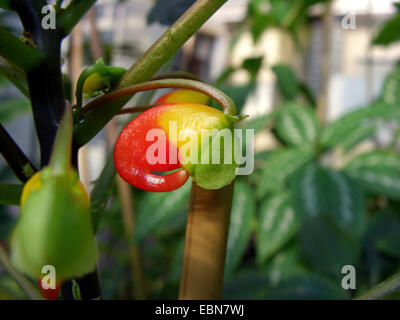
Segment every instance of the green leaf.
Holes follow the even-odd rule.
[[[294,100],[300,91],[300,86],[298,82],[297,78],[290,66],[283,64],[276,64],[271,69],[275,74],[277,78],[278,86],[283,97],[287,100]]]
[[[39,64],[42,60],[42,56],[37,49],[32,48],[26,44],[21,40],[11,33],[6,30],[2,27],[0,27],[0,41],[3,45],[0,48],[0,56],[6,60],[14,64],[26,72],[31,70]]]
[[[15,98],[7,100],[6,100],[1,103],[0,108],[0,121],[1,123],[5,123],[9,122],[21,114],[30,110],[30,108],[29,104],[27,100],[23,98]]]
[[[111,192],[112,186],[115,180],[115,176],[116,172],[114,165],[113,158],[113,153],[110,153],[108,157],[105,165],[99,177],[96,181],[90,195],[90,206],[92,221],[94,232],[96,232],[99,226],[102,215],[107,205]]]
[[[400,155],[391,151],[372,151],[355,157],[348,163],[344,169],[346,173],[361,182],[368,191],[377,194],[382,194],[393,199],[400,199]]]
[[[307,272],[306,269],[300,260],[299,253],[299,249],[297,245],[292,245],[287,248],[273,256],[270,263],[267,267],[271,284],[276,285],[291,278],[299,276],[304,274]]]
[[[254,271],[252,270],[250,271],[244,272],[224,282],[222,295],[222,299],[232,300],[243,299],[249,300],[264,299],[265,294],[270,286],[268,276],[265,272]]]
[[[297,230],[298,224],[298,219],[296,216],[291,204],[290,193],[283,191],[284,192],[275,193],[262,204],[259,214],[259,222],[257,230],[256,251],[257,249],[257,260],[259,264],[263,264],[266,260],[280,249],[293,237]]]
[[[276,129],[278,134],[281,139],[290,145],[297,146],[301,146],[305,144],[312,144],[316,139],[318,132],[318,122],[314,110],[309,106],[288,102],[283,105],[280,110],[278,116],[277,128]]]
[[[313,275],[303,275],[288,280],[269,290],[264,299],[273,300],[339,300],[348,299],[348,297],[344,291],[337,284],[320,277]]]
[[[260,57],[250,58],[245,59],[242,64],[242,68],[248,71],[252,79],[253,79],[254,81],[257,76],[262,65],[263,60],[263,56]]]
[[[400,16],[398,13],[398,15],[386,22],[386,24],[380,29],[378,33],[373,40],[373,44],[386,46],[390,44],[399,40],[400,40]]]
[[[189,179],[184,186],[171,192],[159,193],[146,192],[143,196],[138,199],[137,210],[138,215],[137,218],[137,226],[134,238],[135,241],[140,241],[155,228],[174,215],[181,212],[184,209],[188,207],[190,191],[191,189],[191,180]]]
[[[387,209],[376,212],[368,219],[368,227],[363,238],[363,254],[365,257],[365,263],[363,264],[369,277],[369,282],[370,286],[374,285],[381,281],[395,272],[398,267],[398,263],[395,262],[386,255],[390,249],[391,253],[393,249],[386,246],[387,241],[392,237],[397,237],[400,233],[400,219],[398,215],[390,210]],[[385,248],[381,248],[383,244]]]
[[[82,300],[81,291],[78,283],[74,280],[72,280],[72,292],[74,300]]]
[[[254,132],[257,133],[262,130],[266,128],[274,121],[276,117],[276,113],[272,112],[274,113],[270,113],[258,116],[253,117],[249,117],[249,118],[240,123],[241,128],[244,129],[254,129]]]
[[[0,8],[6,10],[11,10],[11,4],[10,2],[12,1],[8,0],[0,0]]]
[[[237,268],[248,246],[251,233],[253,229],[253,220],[255,216],[255,201],[253,193],[249,186],[238,180],[235,184],[232,205],[227,246],[227,255],[225,265],[225,277],[229,277]]]
[[[389,104],[396,104],[398,108],[400,101],[400,69],[398,66],[395,70],[390,73],[389,74],[386,78],[383,85],[381,96],[381,100],[386,103]]]
[[[7,77],[9,81],[13,83],[25,97],[29,98],[29,90],[27,82],[25,73],[19,69],[7,63],[2,59],[0,59],[0,73]]]
[[[360,252],[360,243],[351,232],[347,232],[340,229],[331,217],[321,216],[309,218],[302,224],[300,231],[300,242],[302,255],[311,267],[316,271],[338,280],[342,278],[341,268],[346,265],[351,265],[355,266],[357,264]]]
[[[400,258],[400,234],[390,234],[385,236],[377,242],[377,249],[381,252],[390,256],[397,259]]]
[[[0,183],[0,204],[17,205],[21,204],[20,203],[20,198],[22,193],[23,187],[23,185],[10,184],[6,184]]]
[[[269,192],[281,189],[292,175],[297,170],[312,159],[314,155],[312,151],[308,149],[292,148],[283,148],[280,150],[275,152],[269,156],[265,166],[262,170],[261,179],[257,184],[257,196],[260,198],[264,196]]]
[[[388,105],[382,102],[376,102],[368,106],[358,109],[343,116],[337,120],[327,125],[322,131],[320,139],[320,144],[325,148],[330,148],[340,146],[348,147],[352,145],[356,142],[366,138],[374,134],[379,125],[385,120],[400,120],[398,107]]]
[[[314,163],[311,163],[301,169],[293,179],[292,189],[293,199],[293,203],[296,213],[298,213],[303,217],[330,216],[342,229],[350,231],[357,235],[361,234],[365,225],[365,210],[364,195],[358,184],[354,181],[341,173],[328,168],[321,167]]]

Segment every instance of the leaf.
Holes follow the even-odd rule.
[[[288,102],[283,105],[280,110],[278,116],[277,128],[276,129],[278,134],[281,139],[290,145],[297,146],[301,146],[305,144],[312,144],[316,139],[318,132],[318,123],[313,109],[309,106]]]
[[[328,168],[321,167],[314,163],[312,163],[300,169],[293,179],[292,189],[294,210],[304,218],[322,216],[331,216],[341,229],[350,231],[357,235],[361,235],[365,225],[365,220],[364,195],[358,184],[354,181],[341,173]]]
[[[327,125],[323,130],[320,137],[320,145],[325,148],[330,148],[338,146],[349,146],[354,145],[354,141],[360,141],[361,138],[364,139],[374,134],[378,126],[382,124],[382,121],[389,120],[391,121],[400,119],[399,107],[390,106],[380,101],[372,104],[366,107],[360,108],[341,117],[337,120]]]
[[[273,256],[270,263],[267,268],[269,274],[269,278],[272,285],[276,285],[284,281],[297,276],[305,274],[307,272],[306,269],[300,260],[298,246],[291,245],[289,248],[285,249]]]
[[[345,172],[356,180],[360,181],[367,190],[375,194],[382,194],[393,199],[400,199],[400,155],[391,151],[372,151],[355,157],[348,163],[344,169]]]
[[[283,191],[274,194],[265,201],[261,206],[259,214],[259,222],[257,230],[256,246],[257,254],[257,262],[262,265],[266,260],[280,249],[293,237],[297,230],[298,224],[298,219],[296,216],[291,204],[290,193]]]
[[[93,229],[95,233],[99,226],[102,215],[107,205],[110,196],[112,191],[112,186],[115,180],[116,171],[114,166],[113,157],[112,151],[108,156],[106,163],[99,177],[96,181],[90,195],[90,206],[92,221]]]
[[[385,236],[377,242],[377,249],[381,252],[390,256],[397,259],[400,258],[400,234],[390,234]]]
[[[373,40],[372,44],[377,45],[381,45],[386,46],[390,44],[399,40],[400,40],[400,16],[398,13],[398,15],[386,22],[384,26],[380,29],[378,33]]]
[[[288,65],[282,64],[276,64],[271,69],[275,74],[277,78],[278,86],[283,97],[287,100],[294,100],[300,91],[300,86],[296,77],[293,71]]]
[[[283,148],[280,150],[275,152],[268,157],[265,167],[262,170],[261,179],[257,185],[257,196],[260,198],[264,196],[269,192],[282,188],[295,171],[311,160],[314,156],[313,152],[309,149],[291,148]]]
[[[72,280],[72,292],[74,300],[82,300],[81,291],[78,283],[74,280]]]
[[[381,100],[386,103],[389,104],[396,104],[398,108],[400,101],[400,69],[398,66],[395,70],[388,74],[388,75],[385,79],[382,90],[381,96]]]
[[[337,300],[348,299],[348,297],[342,289],[337,284],[320,277],[313,275],[302,275],[288,280],[269,290],[264,299],[273,300]]]
[[[0,8],[6,10],[11,10],[11,5],[10,0],[0,0]]]
[[[306,100],[309,104],[315,108],[317,106],[317,102],[315,97],[312,91],[307,85],[306,83],[302,82],[300,82],[299,86],[300,86],[299,88],[301,92],[304,96]]]
[[[0,108],[0,122],[5,123],[9,122],[21,114],[30,110],[29,104],[27,100],[22,98],[14,98],[12,99],[6,100],[1,103]]]
[[[266,128],[274,121],[276,117],[276,113],[267,113],[269,114],[259,115],[261,116],[250,117],[241,123],[241,128],[244,129],[254,129],[254,132],[257,133],[262,130]]]
[[[0,73],[1,73],[6,77],[7,77],[9,81],[13,83],[25,97],[29,98],[29,90],[27,82],[25,73],[19,69],[7,63],[4,59],[0,59]]]
[[[304,258],[314,270],[338,280],[342,278],[341,270],[344,265],[351,265],[355,266],[357,264],[360,252],[360,244],[356,238],[350,232],[344,231],[339,228],[331,217],[321,216],[309,218],[302,224],[300,231],[300,239],[301,253]]]
[[[253,193],[249,186],[242,182],[238,181],[235,184],[234,191],[228,236],[227,249],[227,255],[225,265],[225,277],[230,276],[237,268],[247,248],[253,228],[253,220],[255,216],[255,201]]]
[[[145,192],[143,196],[138,199],[137,210],[138,215],[137,218],[137,228],[134,236],[134,240],[139,242],[155,228],[174,215],[181,212],[185,208],[188,206],[191,187],[190,178],[183,187],[170,192],[160,193]]]
[[[260,57],[250,58],[245,59],[242,64],[242,68],[248,71],[252,79],[254,80],[257,76],[262,65],[263,60],[263,56]]]
[[[222,299],[231,300],[243,299],[248,300],[264,299],[265,294],[270,286],[268,277],[266,273],[251,270],[251,271],[244,272],[224,282],[222,295]]]
[[[380,248],[381,245],[389,240],[386,240],[391,237],[397,237],[400,233],[400,219],[398,215],[390,210],[387,209],[376,212],[372,215],[368,221],[368,227],[363,238],[363,254],[365,257],[365,262],[363,265],[369,277],[369,283],[371,286],[376,284],[395,272],[399,264],[381,253],[387,253],[388,248]]]
[[[161,0],[157,0],[147,16],[147,23],[150,24],[154,22],[158,22],[163,25],[171,25],[182,16],[187,9],[194,4],[196,0],[167,0],[169,1]]]

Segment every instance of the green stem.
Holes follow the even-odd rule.
[[[6,252],[2,246],[0,244],[0,265],[2,265],[4,269],[16,282],[21,289],[30,299],[35,300],[43,300],[42,296],[41,295],[30,281],[12,267],[11,263]]]
[[[135,63],[124,75],[119,85],[119,88],[138,83],[150,80],[155,74],[179,49],[224,3],[229,0],[198,0],[192,7],[187,10],[183,16],[174,23],[142,57],[138,59]],[[127,96],[120,99],[108,102],[106,107],[102,108],[94,113],[90,113],[85,120],[77,125],[75,132],[76,141],[81,145],[85,144],[101,130],[106,124],[124,105],[131,97]]]
[[[19,147],[11,137],[2,125],[0,123],[0,142],[1,140],[0,148],[0,152],[9,165],[10,167],[21,182],[25,183],[37,170]]]
[[[356,298],[356,300],[374,300],[388,298],[393,295],[395,294],[399,294],[400,292],[400,273],[398,273],[380,283],[376,286],[371,289],[367,292]]]
[[[223,92],[216,88],[208,84],[198,81],[183,79],[163,79],[161,80],[155,80],[127,86],[104,95],[88,104],[83,108],[83,112],[86,113],[96,107],[96,113],[107,105],[108,102],[127,96],[131,96],[135,93],[145,91],[166,88],[181,88],[188,89],[202,93],[213,99],[220,104],[226,115],[236,116],[236,107],[232,99]]]
[[[23,185],[13,184],[6,184],[0,183],[0,204],[13,205],[19,205],[20,203],[20,198],[22,193],[23,187]]]
[[[78,0],[73,0],[68,6],[61,14],[58,18],[57,22],[60,27],[61,32],[61,36],[64,37],[70,33],[76,24],[77,24],[97,0],[84,0],[86,1]]]

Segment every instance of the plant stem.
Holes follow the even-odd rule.
[[[34,174],[37,170],[23,152],[14,141],[2,125],[0,123],[0,142],[1,140],[0,148],[0,152],[11,168],[20,181],[24,183]]]
[[[139,299],[145,299],[146,295],[144,279],[141,261],[140,250],[139,245],[135,244],[131,240],[135,231],[136,223],[136,218],[131,190],[131,186],[118,176],[116,176],[118,192],[120,196],[121,210],[126,241],[130,257],[129,261],[133,276],[133,281],[132,285],[133,289],[133,297]],[[93,7],[89,12],[88,16],[90,25],[91,37],[91,50],[93,58],[96,61],[103,56],[103,51],[96,23],[96,13]],[[118,135],[116,119],[111,119],[106,128],[107,138],[110,149],[111,151]],[[115,172],[115,169],[112,165],[111,169]],[[110,183],[106,181],[106,185],[110,185]]]
[[[86,1],[78,0],[73,0],[59,17],[58,22],[60,24],[61,36],[64,37],[69,34],[74,27],[81,19],[97,0],[84,0]]]
[[[125,74],[121,80],[119,88],[138,83],[150,80],[154,75],[178,50],[224,3],[229,0],[198,0],[192,7],[187,10],[183,16],[174,23],[142,57],[138,59],[135,63]],[[75,132],[75,136],[80,145],[84,145],[103,128],[108,121],[127,103],[132,96],[127,96],[107,103],[108,106],[89,114],[85,120],[77,125]]]
[[[154,90],[164,88],[181,88],[188,89],[200,92],[210,97],[220,104],[225,114],[236,116],[236,107],[232,99],[220,90],[208,84],[198,81],[183,79],[164,79],[160,80],[155,80],[132,85],[116,90],[104,95],[86,105],[82,110],[84,114],[97,107],[96,113],[100,111],[108,106],[107,102],[111,101],[115,101],[122,97],[129,96],[135,93],[143,91]]]
[[[52,147],[56,133],[58,124],[61,118],[63,109],[62,108],[64,99],[61,72],[61,60],[60,49],[62,40],[58,29],[43,29],[41,25],[42,14],[41,10],[43,6],[47,5],[47,2],[43,0],[29,1],[31,0],[12,0],[12,7],[18,14],[21,20],[25,30],[29,34],[43,58],[40,64],[31,69],[27,73],[27,77],[36,129],[40,146],[41,162],[41,166],[47,165],[49,161]]]
[[[220,299],[222,289],[226,250],[234,183],[219,190],[207,190],[200,188],[194,181],[192,185],[192,190],[185,237],[185,243],[179,293],[179,299],[187,300],[188,299]]]
[[[395,294],[399,294],[400,292],[400,273],[398,273],[380,283],[376,286],[371,289],[367,292],[356,298],[356,300],[374,300],[388,298],[393,295]]]
[[[2,246],[0,244],[0,263],[3,267],[6,272],[14,279],[23,292],[27,295],[29,299],[36,300],[43,300],[42,296],[31,282],[21,274],[13,268],[6,252]]]
[[[143,112],[155,106],[152,105],[148,105],[150,106],[136,106],[124,108],[118,112],[118,115],[134,113],[141,112]]]

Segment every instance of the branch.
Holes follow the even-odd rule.
[[[395,294],[399,294],[400,292],[400,273],[398,273],[380,283],[365,293],[360,296],[355,299],[357,300],[375,300],[387,298]]]
[[[27,77],[32,107],[38,139],[40,144],[41,160],[41,166],[47,165],[50,158],[51,150],[56,133],[58,125],[62,115],[64,98],[63,91],[61,71],[61,57],[60,52],[61,40],[58,29],[42,29],[41,22],[42,15],[41,10],[43,6],[47,5],[47,2],[43,0],[12,0],[12,7],[18,14],[21,20],[25,30],[33,40],[40,53],[44,58],[41,63],[27,72]]]
[[[11,168],[17,177],[24,183],[37,171],[33,165],[23,152],[14,141],[2,125],[0,123],[0,142],[1,140],[0,148],[0,152]]]
[[[98,114],[103,109],[107,107],[107,102],[112,101],[118,101],[117,99],[126,96],[130,96],[135,93],[144,91],[167,88],[181,88],[196,91],[205,94],[217,102],[222,108],[225,114],[235,116],[236,114],[236,107],[232,99],[223,92],[216,88],[208,84],[199,81],[183,79],[162,79],[160,80],[154,80],[124,87],[120,89],[111,92],[102,96],[97,99],[90,102],[83,109],[83,113],[86,113],[95,108],[96,108],[95,114]]]
[[[150,80],[155,74],[179,49],[224,3],[229,0],[198,0],[192,7],[187,10],[183,16],[174,23],[142,57],[138,59],[135,63],[125,74],[121,80],[119,88],[138,83]],[[76,127],[75,134],[76,141],[81,145],[85,144],[93,138],[107,123],[117,112],[121,110],[125,103],[129,101],[132,96],[128,96],[106,103],[107,107],[102,108],[94,113],[89,114],[85,121],[81,123]]]
[[[97,0],[84,0],[86,1],[78,0],[73,0],[65,10],[61,14],[58,20],[61,32],[61,36],[63,37],[67,36],[86,13]]]

